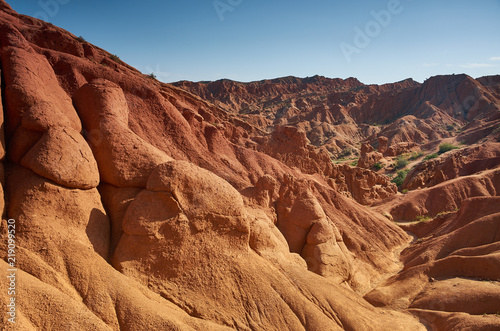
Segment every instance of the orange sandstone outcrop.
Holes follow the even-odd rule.
[[[300,79],[291,77],[247,84],[231,82],[164,84],[145,76],[103,50],[45,22],[15,13],[4,1],[0,0],[1,119],[6,134],[0,148],[1,174],[5,182],[2,198],[1,246],[5,248],[7,219],[15,219],[19,292],[17,329],[94,330],[305,330],[425,330],[424,323],[436,328],[452,326],[499,326],[494,317],[478,321],[476,314],[492,312],[490,304],[477,305],[476,310],[462,308],[467,294],[476,286],[482,299],[498,292],[490,284],[485,286],[460,280],[460,292],[450,293],[451,278],[480,277],[497,281],[497,212],[498,172],[493,170],[445,182],[403,197],[387,177],[366,169],[331,163],[332,153],[378,137],[386,128],[370,125],[399,118],[424,95],[431,103],[414,110],[412,130],[405,130],[402,120],[392,127],[385,147],[419,137],[418,145],[433,139],[427,129],[432,124],[472,122],[481,112],[471,108],[467,114],[453,109],[454,97],[444,92],[453,84],[460,92],[457,98],[461,103],[469,91],[477,87],[478,107],[486,103],[490,125],[496,120],[496,83],[480,82],[464,77],[437,77],[421,85],[411,80],[380,86],[365,86],[355,79],[333,80],[322,77]],[[409,245],[412,237],[381,213],[399,220],[444,211],[431,224],[415,230],[423,240]],[[469,136],[492,137],[487,126],[475,125]],[[438,289],[447,293],[442,305],[432,306]],[[429,287],[429,278],[447,277],[437,288]],[[444,128],[436,131],[436,138],[452,135]],[[6,268],[6,249],[1,249],[1,266]],[[5,310],[8,298],[0,295],[0,308]],[[5,313],[1,318],[2,327],[10,328]],[[269,107],[269,114],[263,117],[260,106]],[[0,290],[4,294],[8,285],[2,280]],[[473,204],[479,204],[481,212],[476,214]],[[444,195],[446,199],[440,206],[436,201]],[[369,112],[372,106],[385,112]]]
[[[498,167],[500,163],[500,143],[485,143],[485,144],[473,146],[449,152],[436,159],[430,160],[415,167],[407,176],[403,185],[403,189],[411,190],[424,187],[430,187],[438,184],[458,177],[471,175],[478,172]]]

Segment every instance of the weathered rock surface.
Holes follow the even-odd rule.
[[[100,181],[97,164],[91,150],[83,137],[78,132],[71,128],[49,128],[40,139],[25,155],[19,163],[25,167],[33,171],[41,176],[49,179],[61,185],[74,188],[88,189],[97,187]]]
[[[124,94],[119,86],[105,80],[97,80],[85,85],[77,91],[74,97],[75,105],[81,117],[86,131],[86,135],[99,166],[99,171],[103,181],[119,187],[135,186],[144,187],[150,174],[157,165],[170,160],[171,158],[135,134],[128,126],[128,106]]]
[[[410,311],[421,318],[434,329],[453,329],[457,328],[494,330],[500,326],[500,321],[496,315],[498,311],[500,283],[500,256],[498,252],[500,245],[499,225],[500,219],[499,197],[477,197],[464,200],[459,210],[444,213],[425,223],[408,224],[403,227],[414,233],[419,238],[415,244],[404,250],[400,255],[405,266],[399,273],[385,281],[365,296],[368,301],[377,306],[389,306],[402,308],[411,307]]]
[[[458,177],[471,175],[475,173],[490,169],[497,168],[500,164],[500,143],[487,143],[449,152],[436,159],[430,160],[415,167],[407,176],[403,185],[404,189],[412,190],[425,187],[431,187],[438,184]]]
[[[465,126],[463,140],[495,139],[499,79],[493,78],[474,80],[465,76],[434,77],[422,85],[411,80],[380,86],[367,86],[352,78],[345,80],[316,77],[301,79],[290,77],[246,84],[231,82],[163,84],[145,76],[104,51],[48,23],[14,13],[4,0],[0,0],[1,120],[0,176],[5,183],[0,206],[4,212],[0,228],[2,268],[6,268],[7,218],[16,219],[18,297],[16,330],[41,330],[425,330],[424,323],[438,329],[458,327],[498,327],[498,317],[478,318],[480,314],[492,314],[497,301],[498,262],[498,170],[494,168],[496,147],[486,147],[487,152],[471,152],[470,160],[457,164],[458,173],[433,186],[402,196],[387,177],[364,168],[332,164],[331,156],[366,142],[384,154],[394,145],[397,153],[410,151],[416,145],[453,136],[445,125]],[[403,226],[421,239],[410,244],[411,236],[381,213],[400,221],[423,215],[437,216],[432,222]],[[478,102],[466,109],[454,106],[466,102],[472,90]],[[474,308],[466,304],[471,291],[477,292]],[[0,309],[6,310],[8,296],[0,296]],[[2,328],[11,328],[4,313],[0,318]],[[483,284],[465,277],[480,277],[491,282]],[[2,280],[0,290],[5,293],[8,285]],[[264,117],[260,108],[270,110]],[[460,291],[450,290],[457,283]]]
[[[370,168],[373,166],[383,158],[383,154],[379,152],[374,152],[374,150],[372,146],[368,144],[362,144],[361,150],[361,154],[357,165],[362,168]]]

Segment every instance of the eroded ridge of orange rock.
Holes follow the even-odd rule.
[[[14,12],[4,0],[0,0],[1,136],[1,246],[6,246],[6,218],[17,220],[18,299],[16,330],[414,330],[458,328],[498,328],[500,321],[493,315],[498,299],[498,193],[497,145],[493,142],[455,154],[445,155],[423,171],[415,170],[407,182],[422,188],[403,196],[385,175],[363,168],[331,163],[332,153],[363,141],[367,163],[373,163],[368,154],[379,153],[377,161],[411,150],[414,146],[433,149],[430,125],[437,123],[469,123],[463,134],[464,140],[493,139],[500,83],[498,78],[436,77],[421,85],[411,80],[380,86],[365,86],[355,79],[333,80],[322,77],[303,79],[291,77],[247,84],[231,82],[163,84],[144,75],[104,51],[55,26]],[[475,88],[481,105],[465,114],[454,113],[453,103]],[[431,222],[399,226],[387,218],[399,221],[426,214],[437,217]],[[444,207],[428,202],[445,193]],[[12,329],[5,314],[1,314],[2,329]],[[437,130],[436,138],[453,137],[452,133]],[[0,308],[5,312],[8,298],[1,295]],[[6,250],[2,248],[2,268],[7,269]],[[473,309],[467,304],[472,290],[476,304]],[[422,94],[430,101],[426,105],[416,102]],[[373,126],[374,121],[389,121],[386,127]],[[290,108],[282,109],[277,104],[290,102]],[[1,281],[0,292],[6,293],[6,282]],[[370,107],[387,111],[374,115]],[[422,239],[415,242],[405,230]],[[376,153],[372,142],[377,141],[381,145]],[[445,93],[453,85],[458,93]],[[444,175],[430,182],[440,170]],[[455,171],[445,171],[450,163]]]

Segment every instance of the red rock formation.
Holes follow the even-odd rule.
[[[253,139],[261,130],[193,95],[174,87],[151,80],[97,48],[52,25],[14,13],[0,0],[2,91],[6,139],[6,216],[17,221],[19,299],[17,325],[22,329],[228,329],[334,329],[387,328],[394,325],[400,330],[423,329],[418,321],[405,313],[377,309],[366,303],[356,291],[367,291],[372,281],[397,268],[389,254],[408,241],[408,236],[394,225],[334,191],[326,182],[330,159],[306,146],[305,136],[284,130],[283,134],[292,144],[281,143],[285,153],[293,154],[302,168],[292,169],[275,158],[254,150],[263,148]],[[305,228],[298,254],[294,253],[298,242],[285,230],[297,221]],[[297,218],[309,209],[308,205],[319,212],[303,221]],[[6,243],[6,221],[2,220],[0,242]],[[6,296],[1,296],[0,305],[6,307]],[[5,282],[0,282],[0,290],[6,292]],[[3,314],[2,325],[8,324]],[[375,243],[374,250],[366,248]]]
[[[390,213],[395,221],[413,221],[420,217],[429,216],[433,217],[443,212],[446,212],[460,208],[461,204],[465,198],[483,196],[494,196],[498,195],[499,189],[500,170],[494,169],[477,174],[456,178],[431,187],[419,190],[411,191],[404,195],[394,196],[389,198],[384,201],[377,203],[377,208],[381,213]]]
[[[408,174],[403,185],[403,189],[413,190],[418,188],[427,187],[431,187],[448,180],[463,176],[467,176],[482,171],[498,167],[500,163],[500,143],[485,143],[487,144],[478,145],[452,151],[445,154],[436,159],[432,159],[418,165],[411,171]]]
[[[426,288],[428,277],[480,276],[495,280],[497,257],[494,250],[499,239],[491,236],[497,224],[497,200],[464,200],[471,196],[496,196],[499,186],[497,170],[453,180],[413,194],[411,202],[398,193],[388,178],[365,169],[333,164],[327,152],[320,147],[323,134],[329,135],[331,151],[376,138],[385,128],[365,124],[400,118],[423,94],[431,103],[416,109],[410,122],[422,124],[406,132],[401,120],[388,137],[389,146],[415,136],[433,123],[472,122],[478,117],[492,125],[495,121],[496,83],[479,83],[466,77],[436,78],[422,85],[410,80],[382,86],[365,86],[354,79],[332,80],[321,77],[299,79],[291,77],[247,84],[224,81],[210,84],[181,83],[177,86],[198,89],[201,98],[180,88],[148,78],[104,51],[52,25],[14,12],[0,0],[1,119],[6,136],[0,154],[5,171],[5,216],[16,220],[19,299],[16,326],[20,329],[142,330],[184,329],[377,330],[424,330],[425,326],[402,307],[433,326],[499,325],[489,319],[479,322],[469,314],[491,311],[487,304],[451,320],[445,311],[462,309],[459,300],[436,308],[428,307],[436,291],[425,290],[418,300],[409,301]],[[439,224],[419,231],[430,238],[409,247],[402,255],[409,272],[401,271],[397,252],[412,239],[407,233],[380,213],[361,204],[372,204],[389,199],[375,208],[392,213],[395,219],[443,211],[436,201],[447,191],[444,208],[462,208],[459,213],[437,218]],[[478,88],[476,96],[490,107],[487,115],[471,109],[466,114],[453,111],[448,85],[456,87],[461,102],[470,89]],[[486,125],[478,124],[468,133],[484,137]],[[5,247],[7,222],[2,218],[0,240]],[[361,110],[373,107],[387,110],[378,114]],[[262,116],[259,106],[271,107],[270,115]],[[1,250],[2,267],[7,269],[6,250]],[[470,231],[478,234],[468,241],[460,240]],[[0,307],[5,310],[8,298],[0,295]],[[429,251],[429,260],[421,262],[423,248]],[[472,203],[481,203],[481,213],[474,213]],[[7,293],[6,282],[0,282],[0,292]],[[471,262],[485,266],[472,271]],[[269,132],[266,126],[283,123]],[[9,325],[4,313],[1,325]],[[481,287],[482,296],[491,288]],[[401,279],[386,278],[397,273]],[[438,109],[438,101],[448,106]]]
[[[500,118],[500,102],[495,88],[498,84],[498,79],[491,77],[475,80],[465,75],[433,77],[422,84],[410,80],[381,86],[365,85],[351,78],[345,81],[320,77],[301,79],[292,77],[249,83],[240,83],[227,80],[202,83],[180,82],[175,85],[214,102],[220,107],[228,111],[243,114],[251,114],[253,124],[267,129],[271,124],[283,126],[295,126],[305,131],[306,135],[314,146],[325,146],[334,158],[340,156],[344,150],[359,148],[359,142],[369,142],[375,146],[377,142],[377,136],[386,136],[393,147],[388,156],[392,156],[409,151],[418,150],[418,146],[441,139],[458,136],[460,141],[474,143],[485,138],[496,141],[499,132],[494,130]]]
[[[500,240],[498,229],[498,222],[500,218],[499,197],[479,197],[463,200],[460,210],[439,216],[430,222],[406,225],[406,229],[415,233],[419,238],[417,242],[402,252],[401,257],[405,265],[401,272],[385,281],[365,296],[368,301],[379,306],[389,306],[402,308],[409,307],[411,312],[419,317],[428,325],[434,329],[477,329],[494,330],[500,326],[500,322],[494,314],[498,312],[500,293],[496,283],[500,278],[500,258],[498,251]],[[488,282],[483,280],[493,280]]]
[[[384,156],[388,157],[392,157],[400,155],[405,153],[409,153],[417,151],[420,151],[420,147],[416,143],[412,142],[402,142],[395,144],[391,145],[387,148],[383,154]]]
[[[362,168],[370,168],[383,158],[383,155],[379,152],[374,152],[374,150],[372,146],[368,144],[363,144],[361,147],[361,153],[360,157],[358,161],[358,166]]]

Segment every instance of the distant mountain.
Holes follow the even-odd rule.
[[[389,138],[389,144],[404,142],[414,142],[422,145],[434,141],[452,137],[468,143],[476,142],[483,139],[494,140],[498,138],[497,132],[491,135],[498,124],[500,108],[499,87],[500,76],[483,77],[477,80],[465,75],[434,76],[422,84],[409,79],[397,83],[381,85],[364,85],[353,77],[346,80],[325,78],[321,76],[306,78],[287,77],[248,83],[241,83],[228,80],[195,83],[184,81],[173,84],[214,103],[226,111],[236,113],[253,125],[269,131],[277,125],[291,125],[304,129],[313,146],[324,146],[335,158],[347,150],[359,151],[361,141],[377,145],[377,137],[382,136]]]

